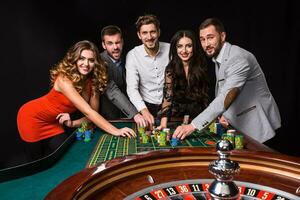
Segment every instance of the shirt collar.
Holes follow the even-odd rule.
[[[227,42],[225,42],[222,47],[217,57],[212,59],[214,63],[218,62],[220,65],[223,58],[224,52],[227,44],[225,43]]]
[[[150,57],[148,53],[147,53],[145,49],[145,45],[143,44],[142,48],[143,46],[143,53],[145,57]],[[159,46],[158,50],[155,56],[156,58],[157,54],[158,56],[161,51],[161,48],[162,44],[161,46],[160,42],[158,42]]]
[[[110,55],[109,57],[113,63],[117,63],[121,61],[119,60],[117,60],[113,59]]]
[[[114,59],[108,54],[109,59],[115,64],[118,66],[121,64],[121,59],[117,60]]]

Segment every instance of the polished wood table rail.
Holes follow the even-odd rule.
[[[208,171],[208,166],[211,161],[218,159],[215,148],[182,148],[180,149],[173,149],[140,153],[139,154],[126,156],[108,161],[98,166],[85,169],[65,180],[55,188],[47,195],[46,199],[50,200],[63,199],[122,199],[132,194],[156,185],[162,185],[167,182],[200,179],[215,179]],[[284,155],[279,153],[243,150],[234,150],[231,154],[231,159],[236,161],[240,164],[241,170],[239,174],[233,179],[246,185],[250,183],[255,184],[263,188],[270,188],[294,195],[294,198],[300,199],[299,191],[300,183],[300,158]],[[149,176],[153,177],[153,182],[149,181]]]

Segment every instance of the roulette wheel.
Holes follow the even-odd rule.
[[[279,200],[285,200],[289,199],[296,200],[300,199],[300,158],[289,156],[278,153],[246,150],[233,150],[228,154],[222,155],[213,148],[179,148],[177,149],[167,149],[156,151],[143,152],[114,159],[103,163],[97,166],[85,169],[63,181],[48,194],[45,199],[122,199],[126,200],[133,199],[145,199],[149,200],[160,199],[211,199],[211,195],[221,195],[223,199],[228,199],[232,198],[250,200],[258,199]],[[224,192],[223,189],[217,189],[225,185],[229,190]],[[215,191],[211,191],[213,184]],[[223,176],[217,173],[224,173]],[[221,164],[220,166],[214,164]]]

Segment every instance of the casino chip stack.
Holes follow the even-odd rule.
[[[226,134],[225,132],[222,136],[222,139],[226,139],[231,142],[235,149],[242,149],[244,148],[243,141],[244,143],[244,138],[242,134],[233,129],[229,129],[229,131],[228,129]]]
[[[159,146],[166,146],[167,134],[165,131],[160,131],[159,138],[158,143],[159,141]]]

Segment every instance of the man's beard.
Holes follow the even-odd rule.
[[[211,58],[216,57],[217,57],[220,52],[222,47],[221,43],[217,43],[219,44],[214,48],[214,52],[211,54],[206,53],[207,57]]]

